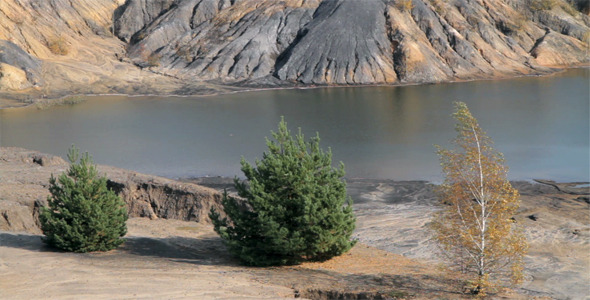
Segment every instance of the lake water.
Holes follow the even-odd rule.
[[[504,153],[511,179],[547,178],[562,181],[590,181],[589,102],[589,69],[575,69],[549,77],[529,77],[512,79],[397,87],[362,87],[273,90],[204,97],[130,97],[96,96],[81,104],[38,110],[34,108],[0,110],[0,145],[21,147],[64,156],[71,143],[91,153],[95,162],[173,178],[195,176],[240,176],[239,161],[242,156],[252,162],[266,150],[265,139],[284,116],[292,132],[299,126],[308,137],[319,131],[322,148],[332,147],[335,161],[345,162],[348,177],[385,178],[400,180],[420,179],[440,181],[442,177],[433,144],[447,145],[455,136],[452,101],[465,101],[482,127],[494,141],[496,149]]]

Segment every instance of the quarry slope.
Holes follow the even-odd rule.
[[[23,101],[46,96],[53,97],[68,94],[114,93],[129,94],[200,94],[233,91],[245,87],[276,87],[300,85],[344,85],[425,83],[550,73],[561,67],[589,64],[588,43],[590,39],[590,20],[587,1],[567,0],[492,0],[485,1],[397,0],[293,0],[281,1],[259,0],[131,0],[63,1],[4,0],[0,4],[0,96],[18,98]]]

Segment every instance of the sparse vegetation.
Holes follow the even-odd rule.
[[[399,10],[404,12],[412,10],[414,6],[412,0],[399,0],[396,2],[396,6]]]
[[[183,58],[185,62],[189,63],[193,60],[189,46],[181,46],[176,49],[176,55],[181,58]]]
[[[352,211],[352,199],[346,196],[346,184],[343,180],[344,168],[342,163],[338,169],[333,168],[331,151],[325,152],[319,148],[319,135],[307,142],[300,131],[293,139],[283,119],[279,125],[279,131],[272,133],[274,140],[267,140],[268,152],[263,153],[263,159],[255,162],[255,168],[243,159],[240,163],[247,181],[241,181],[236,178],[234,182],[239,195],[243,200],[232,197],[224,193],[222,204],[227,218],[222,218],[218,212],[212,209],[210,215],[216,231],[225,241],[231,252],[245,264],[258,266],[296,264],[305,261],[325,260],[346,252],[356,243],[350,239],[355,226],[355,218]]]
[[[50,245],[68,251],[78,252],[107,251],[117,247],[124,242],[121,238],[127,231],[126,225],[127,213],[125,202],[111,190],[107,188],[107,177],[99,177],[98,172],[88,153],[79,156],[79,150],[72,145],[67,155],[71,165],[68,170],[60,175],[57,179],[52,175],[49,182],[49,190],[51,194],[48,198],[48,207],[42,207],[39,219],[44,236],[43,241]]]
[[[137,42],[143,40],[146,36],[147,35],[145,31],[141,31],[134,36],[135,38],[134,40]]]
[[[48,48],[53,54],[58,55],[67,55],[69,52],[69,47],[64,37],[62,36],[57,36],[59,37],[54,37],[49,39],[47,43]]]
[[[44,110],[49,108],[53,106],[70,105],[72,105],[80,103],[86,101],[86,100],[87,99],[82,96],[77,95],[75,96],[69,96],[58,99],[45,99],[34,102],[37,109]]]
[[[149,55],[147,59],[147,63],[148,67],[156,67],[160,66],[160,62],[162,57],[160,54],[154,52]]]
[[[529,3],[530,8],[534,11],[538,11],[549,10],[553,9],[557,4],[557,0],[530,0]]]
[[[431,4],[433,5],[434,9],[437,14],[442,15],[444,11],[444,4],[443,0],[431,0]]]
[[[590,49],[590,31],[588,31],[584,33],[582,37],[581,41],[586,44],[587,49]]]
[[[567,1],[563,1],[562,3],[561,1],[560,7],[567,13],[572,16],[575,16],[578,12],[571,3]]]
[[[509,23],[513,31],[518,32],[524,29],[528,21],[528,19],[522,14],[520,14],[516,16],[518,17],[513,18],[511,23]]]
[[[439,197],[443,209],[435,216],[432,226],[435,232],[435,238],[439,243],[441,252],[452,264],[471,278],[470,283],[472,292],[482,296],[491,291],[499,283],[509,278],[515,283],[523,279],[523,259],[528,247],[524,234],[513,220],[520,203],[518,190],[514,189],[507,179],[507,173],[502,154],[491,147],[492,141],[482,130],[464,103],[455,103],[456,111],[453,115],[457,121],[456,128],[458,135],[454,142],[458,150],[448,150],[437,147],[445,177],[444,183],[440,186]]]
[[[528,20],[523,14],[519,14],[515,17],[510,19],[502,20],[496,23],[497,28],[503,32],[505,34],[514,34],[518,32],[520,32],[525,29]]]

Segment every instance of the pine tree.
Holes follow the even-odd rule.
[[[453,143],[459,147],[458,151],[437,148],[446,181],[441,185],[439,196],[443,209],[434,219],[433,228],[442,251],[452,264],[470,275],[473,294],[485,295],[494,286],[506,279],[511,279],[515,283],[522,279],[523,257],[528,247],[523,232],[512,219],[519,206],[519,194],[507,179],[507,169],[504,165],[503,155],[491,147],[492,141],[482,130],[464,103],[459,102],[454,104],[456,109],[454,116],[457,121],[456,130],[459,134]]]
[[[48,198],[48,207],[41,208],[40,221],[42,230],[45,235],[43,240],[50,245],[68,251],[78,252],[107,251],[115,248],[125,241],[120,238],[126,234],[126,227],[127,213],[125,203],[111,190],[107,188],[107,177],[99,177],[98,172],[87,152],[79,158],[79,150],[73,146],[69,149],[68,156],[71,165],[68,170],[57,178],[52,175],[49,181],[50,185],[49,190],[51,194]]]
[[[308,260],[325,260],[348,251],[355,243],[350,239],[355,226],[355,219],[351,208],[352,200],[346,195],[346,184],[343,179],[345,173],[343,164],[337,169],[332,167],[332,155],[330,150],[324,152],[319,145],[319,135],[306,143],[300,129],[294,140],[287,128],[287,124],[282,119],[278,132],[272,132],[274,141],[267,139],[268,152],[264,152],[262,161],[257,160],[254,167],[242,158],[241,165],[246,181],[235,180],[235,186],[242,200],[231,197],[224,193],[223,206],[227,218],[221,219],[220,214],[213,209],[210,214],[216,231],[226,242],[231,252],[248,265],[276,265],[295,264]]]

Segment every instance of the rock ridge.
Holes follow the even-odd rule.
[[[134,172],[117,168],[105,166],[99,166],[99,173],[108,176],[108,186],[126,201],[129,217],[146,217],[152,219],[162,218],[197,222],[206,224],[211,223],[207,213],[214,207],[220,212],[221,194],[215,190],[194,184]],[[19,148],[9,147],[1,147],[0,152],[0,161],[3,166],[0,178],[0,230],[19,231],[24,231],[32,233],[40,233],[40,225],[38,221],[39,209],[47,204],[49,180],[51,174],[57,175],[63,173],[69,165],[59,157]]]
[[[128,55],[134,63],[174,76],[236,83],[274,76],[281,81],[303,84],[335,84],[420,83],[492,77],[500,74],[515,75],[550,72],[552,66],[587,63],[588,15],[576,10],[569,1],[559,1],[550,9],[535,9],[526,1],[459,1],[413,0],[406,6],[401,5],[402,1],[372,0],[352,1],[344,0],[306,1],[254,1],[187,0],[178,2],[135,34],[128,47]],[[130,7],[137,7],[142,1],[129,0]],[[120,22],[130,22],[122,15]]]
[[[550,73],[561,67],[589,64],[590,22],[588,5],[578,0],[330,0],[99,0],[61,1],[4,0],[0,4],[0,74],[0,94],[11,95],[9,91],[21,91],[32,97],[78,93],[167,94],[213,93],[254,86],[267,87],[303,85],[346,85],[428,83]]]

